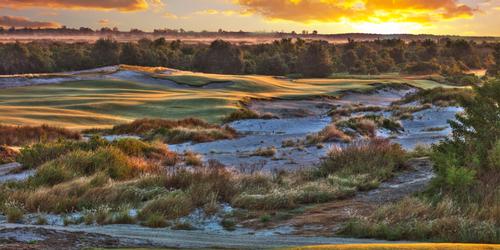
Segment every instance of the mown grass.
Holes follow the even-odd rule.
[[[235,83],[220,89],[190,88],[172,88],[165,85],[142,82],[137,82],[118,80],[93,80],[69,82],[53,85],[34,86],[19,88],[4,89],[0,95],[0,119],[6,125],[38,125],[47,124],[54,126],[76,129],[101,128],[115,125],[146,117],[166,119],[181,119],[191,117],[197,117],[212,122],[221,122],[223,118],[240,108],[240,101],[245,98],[281,98],[292,99],[305,98],[321,95],[337,95],[343,91],[350,90],[369,90],[375,88],[374,83],[391,84],[409,84],[416,87],[429,88],[445,86],[431,80],[424,83],[410,77],[389,75],[378,79],[301,79],[297,80],[279,79],[268,76],[242,76],[207,74],[179,71],[170,76],[183,79],[195,85],[209,81],[225,81]],[[148,68],[131,68],[135,70],[148,72]]]

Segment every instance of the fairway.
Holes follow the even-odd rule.
[[[336,96],[343,91],[353,90],[360,91],[374,89],[374,84],[407,84],[420,88],[433,88],[439,86],[446,86],[423,78],[402,77],[395,75],[384,75],[372,79],[367,77],[339,79],[291,79],[268,76],[246,75],[223,75],[176,71],[168,74],[159,72],[157,68],[122,67],[118,73],[139,72],[142,78],[134,78],[129,80],[125,77],[115,78],[111,75],[105,78],[64,82],[56,84],[21,87],[0,90],[0,119],[3,124],[16,125],[31,125],[46,124],[74,129],[81,129],[99,127],[107,127],[145,117],[172,119],[195,117],[212,122],[220,122],[223,117],[239,108],[239,102],[245,98],[267,98],[302,99],[320,95]]]

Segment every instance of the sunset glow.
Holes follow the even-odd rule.
[[[107,27],[125,30],[136,28],[148,31],[158,28],[182,29],[195,31],[208,30],[284,31],[317,30],[322,33],[366,32],[371,33],[421,33],[471,35],[500,35],[497,18],[500,13],[500,0],[404,0],[396,1],[374,0],[236,0],[119,0],[73,0],[69,1],[57,0],[44,1],[40,0],[0,0],[0,26],[5,28],[12,27],[50,28],[64,25],[72,28],[87,27],[96,28]]]

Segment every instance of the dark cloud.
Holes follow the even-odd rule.
[[[33,21],[24,17],[14,16],[0,16],[0,26],[2,27],[6,27],[27,28],[57,28],[61,26],[59,23],[51,22]]]

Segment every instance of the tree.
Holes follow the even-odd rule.
[[[98,39],[92,49],[92,57],[94,61],[95,66],[99,67],[103,66],[116,65],[119,63],[120,52],[120,48],[119,44],[115,41],[110,39]]]
[[[124,64],[135,65],[139,65],[142,60],[142,55],[141,51],[139,47],[136,43],[132,43],[131,42],[123,44],[122,49],[120,55],[120,63]]]
[[[494,63],[488,70],[488,75],[495,77],[500,77],[500,44],[497,44],[495,47],[493,55],[494,57]]]
[[[300,72],[303,76],[308,77],[325,77],[330,75],[333,71],[333,65],[327,42],[317,41],[308,44],[307,49],[302,52],[299,57],[299,66]]]
[[[240,48],[234,46],[230,43],[219,39],[212,42],[207,50],[201,51],[196,55],[195,60],[195,68],[205,72],[217,73],[226,74],[239,74],[243,72],[244,66],[243,55]]]

